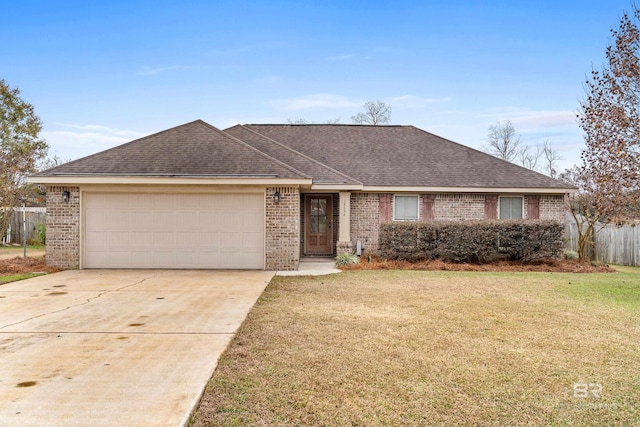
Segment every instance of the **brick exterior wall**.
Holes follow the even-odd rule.
[[[351,202],[350,211],[351,211],[350,232],[351,240],[355,249],[358,239],[365,245],[364,254],[378,253],[379,249],[379,231],[380,227],[379,216],[379,193],[352,193],[350,198]]]
[[[380,206],[379,202],[380,198],[380,193],[351,193],[351,238],[354,249],[357,240],[361,240],[365,245],[365,253],[372,254],[379,253],[379,235],[380,221],[379,216]],[[436,194],[432,204],[434,220],[485,220],[485,194],[461,193],[453,194]],[[560,195],[541,195],[540,199],[539,210],[540,219],[563,221],[565,212],[564,207],[564,197]],[[422,198],[434,196],[420,195],[419,209],[421,221],[425,218],[424,206],[429,206],[431,202],[424,202]],[[527,218],[528,197],[524,195],[524,218]]]
[[[46,260],[48,265],[63,269],[78,269],[80,257],[80,192],[78,187],[71,187],[49,186],[47,190],[46,202],[47,206],[46,225]],[[62,201],[62,191],[70,191],[70,198],[68,204]]]
[[[265,254],[267,270],[297,270],[299,263],[301,234],[300,233],[300,196],[299,189],[294,187],[275,187],[266,189],[266,207],[265,211],[266,217]],[[276,191],[280,191],[280,203],[274,203],[273,196]]]
[[[549,220],[564,221],[566,210],[564,200],[564,196],[560,195],[543,195],[540,199],[540,220]]]
[[[483,220],[485,217],[485,194],[466,194],[437,194],[434,204],[434,220],[451,220],[455,221],[462,220]]]
[[[339,255],[353,253],[355,250],[354,246],[351,241],[347,242],[342,242],[338,241],[336,244],[336,255]]]

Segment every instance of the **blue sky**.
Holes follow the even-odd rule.
[[[0,77],[23,91],[23,97],[34,105],[45,126],[43,134],[51,146],[51,153],[65,159],[77,158],[199,118],[221,129],[239,123],[280,123],[299,118],[317,122],[338,118],[344,123],[361,110],[365,100],[382,100],[393,107],[392,124],[410,124],[477,149],[485,145],[489,125],[510,119],[526,144],[537,145],[547,139],[564,158],[561,168],[578,163],[583,138],[574,116],[584,92],[582,83],[593,67],[602,65],[611,27],[617,27],[622,12],[632,9],[629,0],[591,1],[468,1],[448,2],[410,1],[191,1],[4,1],[2,9]]]

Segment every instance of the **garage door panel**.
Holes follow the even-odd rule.
[[[85,239],[87,247],[96,248],[104,248],[108,246],[107,244],[109,233],[107,232],[90,231],[85,234]]]
[[[200,214],[196,211],[189,210],[187,211],[181,211],[178,215],[179,221],[180,223],[179,228],[183,231],[189,231],[196,232],[201,229],[200,222]]]
[[[258,233],[262,234],[264,227],[262,221],[263,216],[261,213],[251,212],[242,212],[243,222],[243,229],[245,232]]]
[[[147,219],[149,226],[156,230],[170,230],[182,225],[177,223],[176,218],[176,212],[162,211],[155,212],[147,212]]]
[[[99,210],[95,210],[87,211],[86,222],[88,227],[93,227],[100,226],[105,223],[107,219],[107,215],[105,211]]]
[[[134,231],[130,232],[131,237],[130,246],[138,249],[148,247],[154,245],[154,233],[150,231]]]
[[[149,220],[150,215],[152,215],[153,211],[145,211],[137,210],[130,213],[129,223],[130,227],[140,230],[151,229],[153,228],[153,224]]]
[[[234,194],[92,193],[83,193],[84,214],[83,267],[88,268],[245,268],[260,269],[264,267],[264,194]]]
[[[176,236],[176,232],[168,231],[156,231],[154,234],[154,246],[156,250],[168,249],[175,248],[177,241]]]
[[[130,241],[129,237],[130,233],[126,231],[116,231],[108,233],[108,236],[106,248],[109,249],[119,249],[119,250],[128,248],[130,245]]]
[[[258,233],[248,233],[244,232],[246,233],[242,233],[242,241],[241,246],[245,249],[255,251],[261,251],[263,246],[261,239],[262,235]]]
[[[155,194],[152,193],[148,194],[129,194],[128,197],[130,200],[130,205],[135,206],[144,206],[144,209],[151,210],[160,211],[164,209],[169,209],[174,210],[176,207],[175,194]]]
[[[129,251],[121,251],[111,250],[109,251],[94,251],[86,253],[86,262],[93,264],[97,263],[101,264],[101,268],[129,268],[131,260]]]
[[[208,233],[198,233],[197,246],[203,250],[214,250],[218,247],[220,243],[219,234],[218,232],[210,232]]]
[[[189,250],[195,248],[202,248],[198,245],[199,237],[199,233],[193,232],[176,232],[175,248],[180,251],[185,250]]]

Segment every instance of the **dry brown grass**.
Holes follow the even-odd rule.
[[[361,426],[384,425],[420,426],[427,425],[640,425],[640,269],[618,274],[472,273],[379,271],[349,272],[331,276],[274,278],[220,361],[193,419],[193,425],[288,425]],[[602,384],[602,397],[574,398],[574,383]],[[608,298],[607,284],[616,291]]]

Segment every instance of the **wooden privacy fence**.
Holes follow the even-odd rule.
[[[25,208],[26,230],[27,243],[35,238],[36,225],[40,224],[44,224],[46,220],[46,208],[32,208],[29,207]],[[23,241],[23,217],[22,212],[23,208],[20,207],[15,209],[10,221],[11,230],[10,235],[10,243],[16,243],[21,244]]]
[[[640,224],[633,226],[624,226],[608,225],[603,227],[596,233],[595,244],[590,250],[595,252],[594,260],[609,264],[637,266],[640,265]],[[576,223],[566,223],[567,249],[577,251],[578,232]]]

